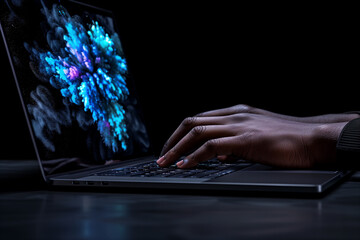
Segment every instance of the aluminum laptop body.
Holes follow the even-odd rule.
[[[220,164],[215,160],[203,164],[194,170],[181,170],[173,166],[169,169],[160,169],[154,162],[158,159],[151,154],[151,143],[135,92],[135,83],[131,77],[118,30],[123,23],[117,24],[111,11],[75,1],[4,1],[0,2],[1,30],[38,159],[44,179],[50,184],[61,186],[84,186],[134,188],[150,188],[196,190],[208,190],[258,192],[322,193],[341,180],[347,173],[340,171],[315,171],[281,170],[240,160],[233,164]],[[135,169],[137,165],[142,165],[142,170]]]

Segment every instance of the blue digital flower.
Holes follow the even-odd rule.
[[[62,37],[58,39],[61,43],[58,42],[56,52],[50,45],[51,51],[32,51],[32,58],[38,60],[39,70],[43,75],[47,77],[49,82],[54,88],[59,89],[62,96],[69,99],[73,103],[83,107],[84,111],[90,112],[93,120],[96,124],[106,146],[110,147],[116,153],[120,148],[125,151],[127,148],[126,140],[129,138],[126,125],[124,103],[129,95],[129,91],[126,85],[127,67],[127,63],[125,59],[122,55],[119,39],[116,33],[109,35],[99,23],[98,21],[92,21],[92,23],[85,25],[77,18],[71,17],[64,7],[57,5],[53,5],[53,11],[58,11],[57,15],[56,24],[52,24],[55,31],[64,33]],[[44,6],[45,15],[50,15],[48,9]]]

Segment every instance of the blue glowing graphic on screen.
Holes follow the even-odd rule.
[[[38,69],[40,73],[48,78],[48,82],[55,88],[59,90],[62,96],[70,101],[70,102],[83,108],[85,112],[89,112],[106,146],[112,149],[113,152],[118,152],[120,147],[123,152],[127,150],[128,129],[125,118],[126,114],[124,104],[129,95],[129,91],[126,84],[127,70],[127,63],[123,55],[121,45],[118,36],[115,32],[109,33],[105,31],[105,27],[95,20],[85,24],[77,16],[71,16],[65,8],[59,5],[54,5],[52,9],[48,9],[43,5],[43,13],[47,18],[47,22],[53,30],[51,36],[56,35],[57,39],[50,41],[48,40],[51,51],[40,51],[34,47],[30,50],[32,59],[38,63]]]

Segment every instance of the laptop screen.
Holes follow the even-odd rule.
[[[149,151],[149,139],[140,112],[127,62],[111,12],[70,1],[33,0],[35,1],[2,1],[0,4],[2,32],[9,51],[13,69],[31,130],[37,153],[42,165],[45,174],[52,174],[95,166],[108,164],[144,154]]]

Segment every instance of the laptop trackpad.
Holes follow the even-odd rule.
[[[313,185],[322,184],[328,181],[334,177],[338,175],[338,172],[330,171],[318,171],[296,170],[287,170],[267,169],[263,169],[262,170],[260,166],[259,169],[249,169],[249,171],[239,171],[211,180],[211,182],[219,182],[248,183],[261,184],[259,183],[272,184],[308,184]]]

